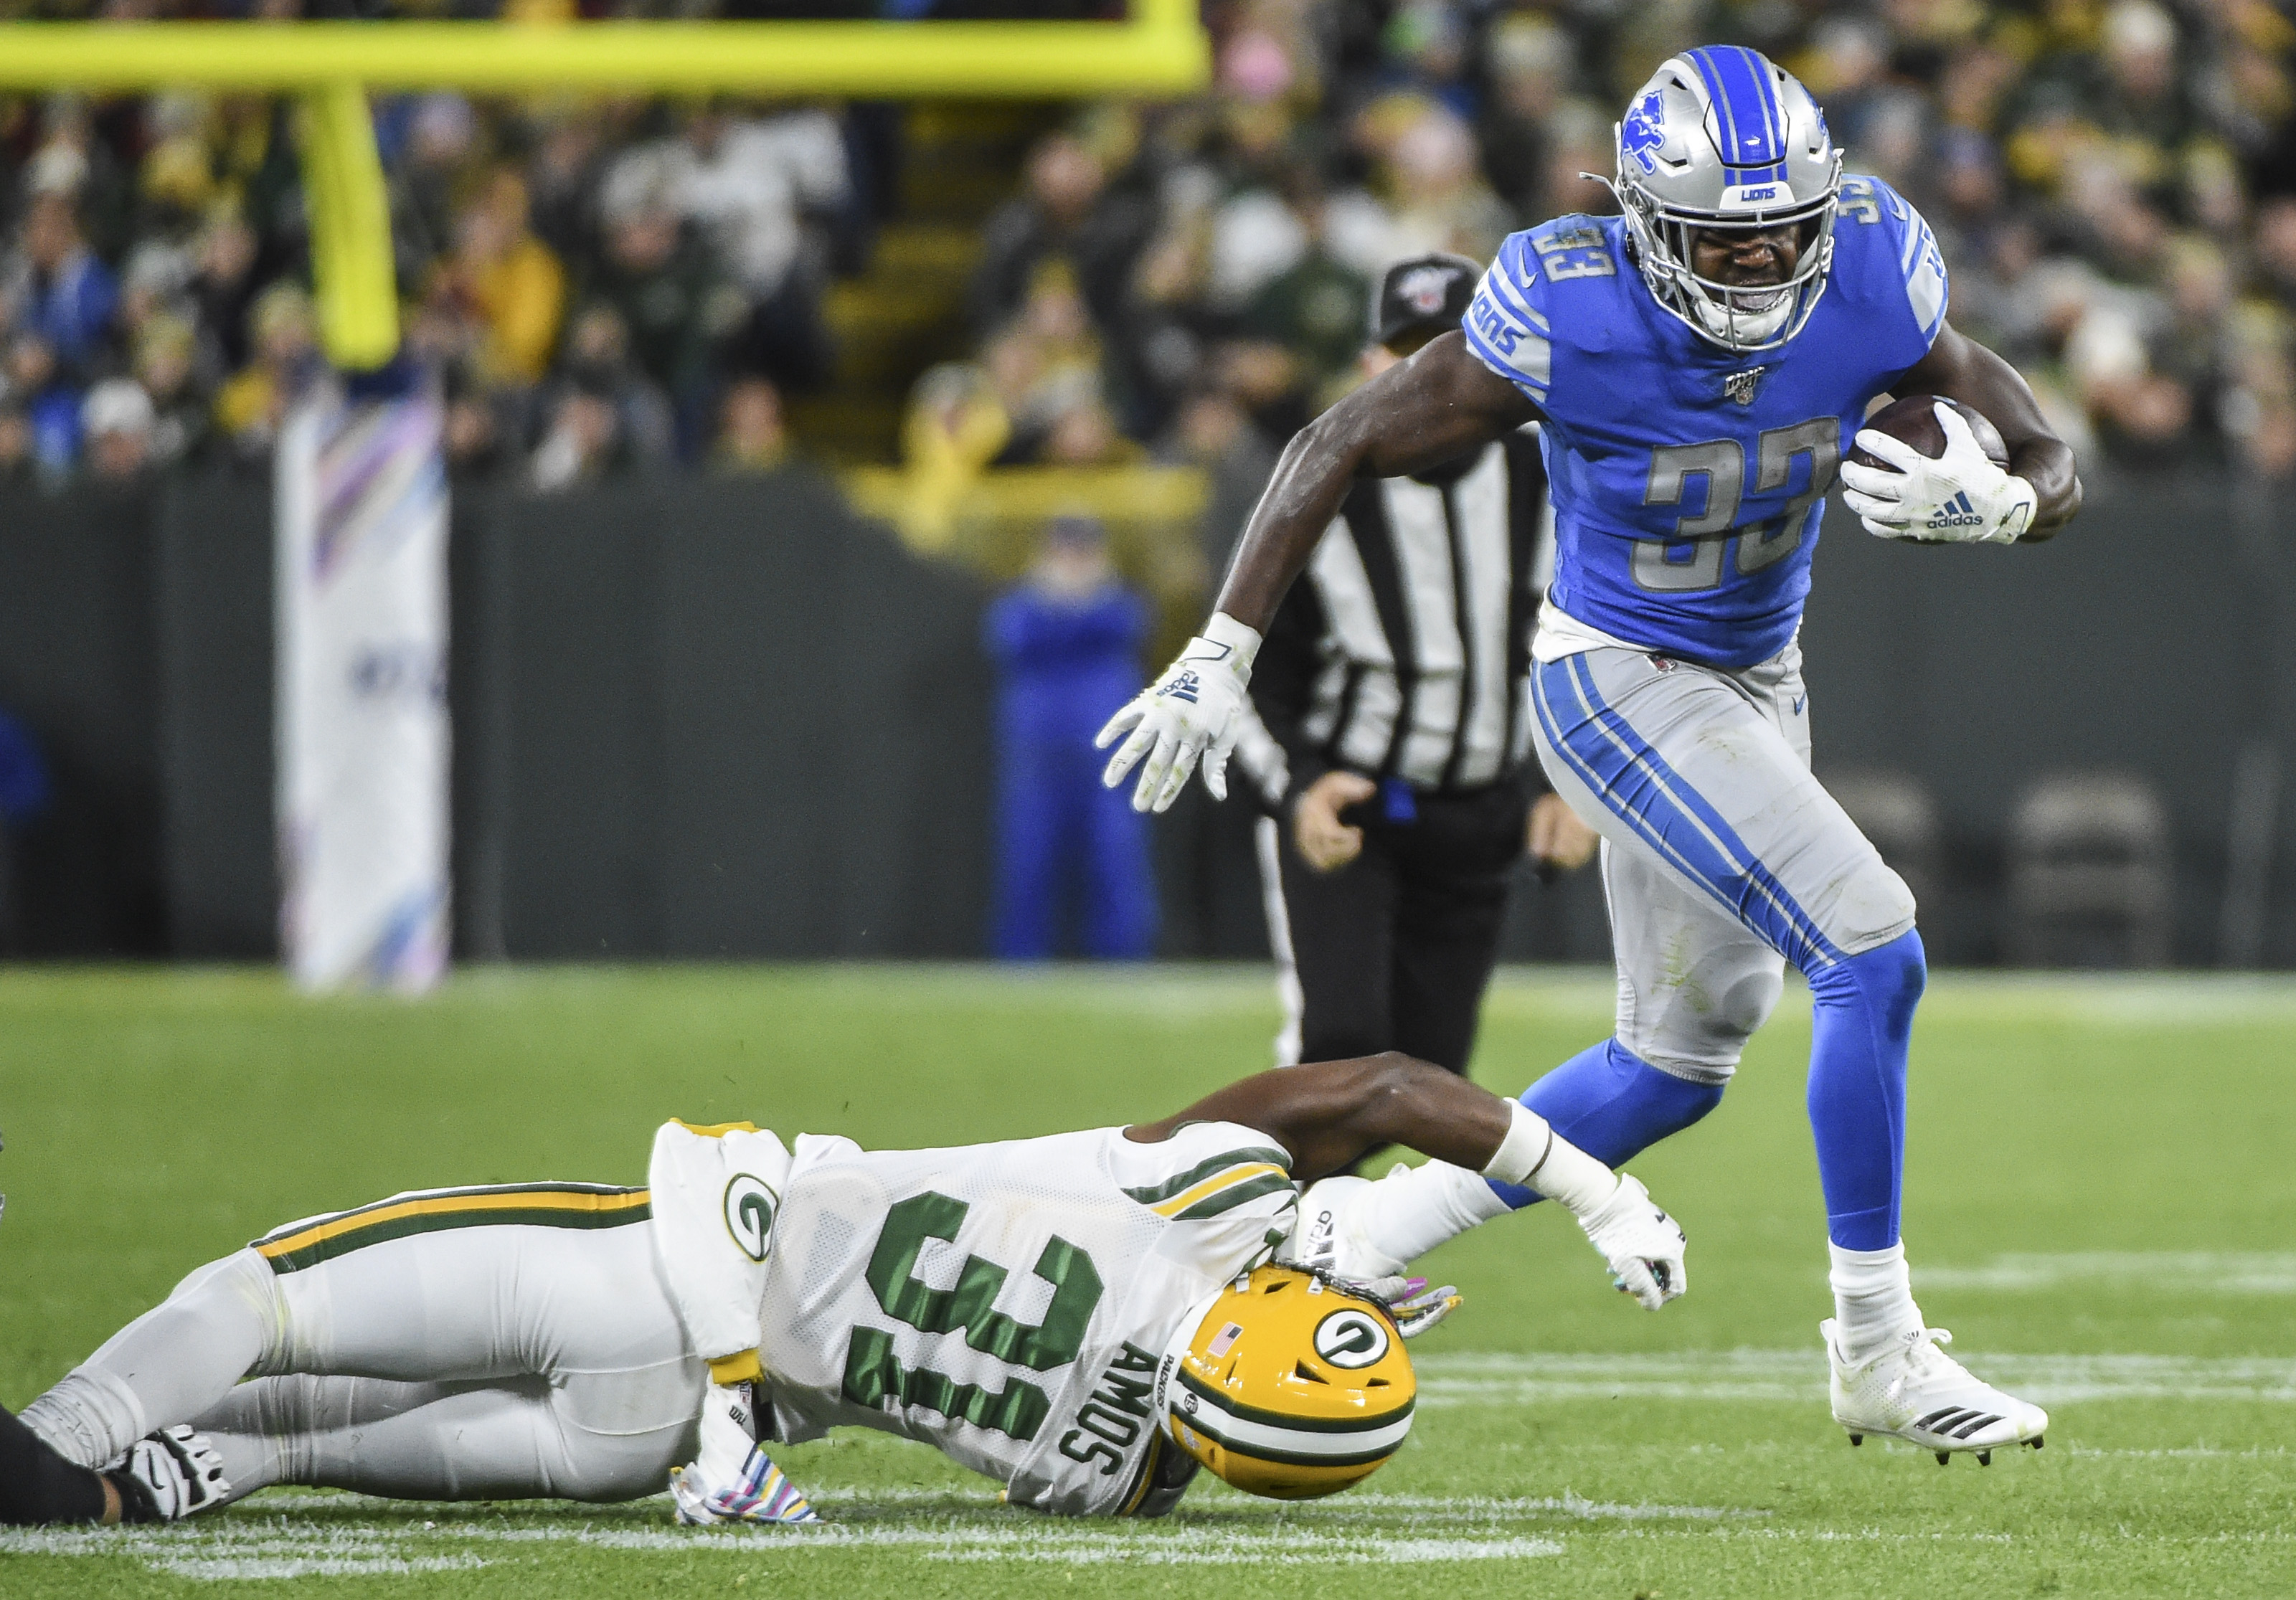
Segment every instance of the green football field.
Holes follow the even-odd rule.
[[[1415,1349],[1423,1404],[1405,1451],[1357,1492],[1294,1508],[1251,1501],[1203,1480],[1162,1523],[1061,1522],[999,1507],[994,1488],[921,1448],[869,1435],[788,1449],[781,1458],[824,1514],[819,1530],[783,1534],[677,1530],[663,1499],[613,1507],[523,1504],[410,1505],[283,1489],[174,1529],[0,1533],[0,1596],[215,1593],[570,1596],[749,1592],[898,1596],[1244,1592],[1303,1596],[2288,1595],[2296,1591],[2296,984],[2169,979],[1937,978],[1916,1035],[1906,1235],[1924,1310],[1972,1366],[2051,1407],[2046,1448],[1952,1464],[1874,1440],[1853,1451],[1827,1415],[1816,1324],[1826,1312],[1823,1221],[1801,1099],[1808,1007],[1790,997],[1712,1118],[1632,1165],[1690,1231],[1691,1294],[1654,1317],[1622,1300],[1567,1218],[1548,1207],[1490,1225],[1430,1259],[1468,1304]],[[483,971],[424,1004],[298,999],[270,973],[132,970],[0,973],[0,1401],[18,1408],[193,1267],[286,1219],[420,1186],[550,1177],[642,1183],[652,1126],[670,1115],[850,1135],[881,1146],[947,1144],[1155,1117],[1264,1063],[1275,1010],[1263,974],[1238,970],[1025,973],[893,968]],[[1477,1076],[1505,1093],[1609,1030],[1606,976],[1505,975],[1491,997]]]

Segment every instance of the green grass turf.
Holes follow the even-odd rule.
[[[588,1596],[768,1590],[859,1596],[1182,1594],[1213,1585],[1275,1595],[2284,1595],[2296,1592],[2296,1259],[2283,1231],[2296,1210],[2296,985],[2181,981],[2014,981],[1947,976],[1935,981],[1917,1032],[1906,1228],[1925,1310],[1975,1366],[2046,1391],[2049,1448],[1941,1470],[1910,1448],[1849,1448],[1825,1413],[1814,1326],[1826,1309],[1821,1211],[1800,1099],[1808,1009],[1790,997],[1714,1117],[1633,1165],[1691,1232],[1692,1294],[1653,1317],[1618,1298],[1567,1219],[1546,1209],[1488,1227],[1431,1259],[1470,1300],[1418,1352],[1426,1401],[1406,1451],[1357,1494],[1290,1510],[1201,1485],[1164,1524],[1062,1523],[997,1507],[992,1488],[918,1446],[842,1436],[784,1454],[832,1524],[818,1537],[676,1531],[665,1506],[404,1506],[282,1489],[174,1530],[0,1537],[0,1595],[212,1593],[226,1574],[270,1575],[258,1592]],[[653,1123],[740,1118],[896,1146],[1016,1136],[1158,1115],[1264,1062],[1275,1010],[1262,975],[1233,971],[1010,974],[968,969],[680,969],[480,972],[427,1003],[295,998],[269,973],[128,970],[0,974],[0,1400],[19,1407],[191,1268],[286,1219],[416,1186],[553,1177],[640,1182]],[[1505,1092],[1608,1030],[1606,979],[1505,976],[1492,996],[1477,1075]]]

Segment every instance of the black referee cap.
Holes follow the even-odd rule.
[[[1484,269],[1472,259],[1455,254],[1435,253],[1406,259],[1387,269],[1374,307],[1372,334],[1374,341],[1403,354],[1445,332],[1460,326]]]

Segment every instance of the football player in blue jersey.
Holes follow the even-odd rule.
[[[1601,833],[1620,980],[1616,1035],[1547,1073],[1521,1095],[1564,1136],[1614,1165],[1711,1111],[1793,964],[1808,977],[1816,1009],[1808,1096],[1829,1228],[1836,1315],[1820,1329],[1831,1357],[1833,1412],[1854,1441],[1877,1432],[1949,1454],[2041,1440],[2045,1412],[1985,1384],[1946,1354],[1913,1300],[1898,1227],[1908,1043],[1926,970],[1910,892],[1813,775],[1797,632],[1827,490],[1835,483],[1873,535],[1924,542],[2010,544],[2046,537],[2079,508],[2075,462],[2012,366],[1951,327],[1946,267],[1922,217],[1880,179],[1845,176],[1820,108],[1797,79],[1751,49],[1707,46],[1669,60],[1632,100],[1616,134],[1618,217],[1565,217],[1510,237],[1481,283],[1464,326],[1365,385],[1293,439],[1254,515],[1204,633],[1103,732],[1111,787],[1140,761],[1136,807],[1168,807],[1199,759],[1217,796],[1261,630],[1357,476],[1419,472],[1515,428],[1539,425],[1557,522],[1556,572],[1534,638],[1529,703],[1542,762],[1555,788]],[[2006,470],[1989,460],[1958,413],[1938,406],[1946,447],[1935,459],[1860,424],[1876,397],[1915,393],[1961,400],[1995,423],[2010,454]],[[1463,1173],[1420,1184],[1435,1232],[1530,1198]],[[1852,441],[1885,465],[1843,461]]]

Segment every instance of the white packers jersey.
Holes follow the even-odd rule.
[[[1152,1514],[1168,1509],[1193,1464],[1167,1442],[1149,1415],[1153,1370],[1180,1318],[1234,1276],[1266,1259],[1292,1230],[1298,1202],[1285,1153],[1269,1136],[1234,1123],[1194,1123],[1161,1144],[1133,1143],[1118,1128],[948,1149],[872,1153],[842,1137],[800,1137],[767,1261],[759,1348],[777,1440],[795,1443],[846,1424],[876,1428],[934,1446],[964,1465],[1005,1483],[1011,1502],[1064,1514]]]

